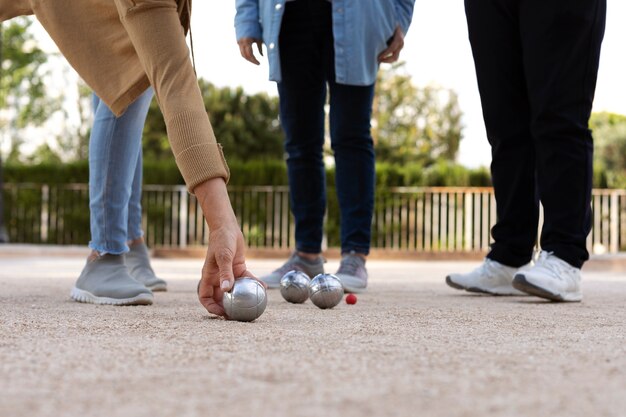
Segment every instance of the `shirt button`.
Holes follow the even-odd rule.
[[[336,9],[336,12],[339,13],[343,13],[343,8],[340,8]]]
[[[275,9],[278,10],[280,10],[282,8],[282,4],[279,3],[275,5]]]
[[[270,43],[269,46],[270,49],[274,49],[275,48],[275,44],[274,43]]]

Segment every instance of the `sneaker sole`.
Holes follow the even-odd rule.
[[[366,292],[367,288],[365,287],[360,288],[358,287],[353,287],[342,283],[343,288],[345,293],[361,293]]]
[[[556,294],[527,281],[524,275],[517,274],[513,281],[513,287],[528,294],[553,301],[558,302],[578,302],[582,301],[582,294],[580,293]]]
[[[469,292],[476,293],[485,294],[495,296],[523,296],[528,295],[524,292],[520,293],[510,293],[510,288],[503,288],[500,290],[495,289],[491,291],[482,289],[478,287],[464,287],[456,283],[448,276],[446,278],[446,283],[451,287],[460,290],[464,290]]]
[[[345,293],[364,293],[367,289],[367,285],[363,286],[361,280],[356,280],[352,282],[344,277],[337,275],[343,287]]]
[[[118,299],[106,297],[98,297],[86,291],[73,287],[71,293],[71,298],[77,302],[101,305],[127,306],[138,305],[149,305],[153,304],[153,296],[150,294],[140,294],[134,297],[122,299]]]
[[[466,288],[456,283],[448,276],[446,276],[446,284],[451,287],[455,289],[461,290],[465,290]]]

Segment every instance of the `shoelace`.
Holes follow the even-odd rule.
[[[485,258],[485,260],[479,269],[481,275],[487,276],[489,278],[493,278],[495,274],[494,273],[496,270],[496,266],[495,261],[492,260],[488,258]]]
[[[570,272],[568,267],[564,263],[564,262],[559,260],[554,257],[553,252],[541,251],[537,260],[536,261],[536,265],[544,268],[550,271],[557,279],[562,280],[565,275]]]
[[[361,261],[354,256],[349,256],[342,259],[340,266],[337,272],[338,274],[342,274],[356,276],[357,271],[361,266]]]

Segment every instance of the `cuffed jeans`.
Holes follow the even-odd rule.
[[[319,0],[301,0],[286,3],[279,40],[282,80],[278,84],[281,123],[285,133],[291,209],[295,219],[296,250],[309,253],[321,253],[324,214],[326,209],[326,182],[323,155],[326,95],[328,88],[330,105],[329,117],[331,142],[336,164],[336,186],[341,218],[341,251],[369,254],[374,200],[375,172],[375,154],[370,129],[374,86],[353,86],[338,84],[335,80],[331,3]]]
[[[121,254],[129,251],[127,243],[144,235],[141,225],[142,215],[141,199],[142,187],[142,132],[153,93],[153,89],[149,89],[131,104],[123,115],[118,118],[94,93],[93,97],[94,121],[89,143],[89,180],[91,240],[89,244],[90,248],[102,253]]]
[[[497,206],[497,222],[492,231],[494,242],[488,257],[506,265],[516,267],[529,263],[537,237],[539,200],[544,207],[544,221],[540,241],[541,247],[578,268],[589,258],[585,240],[591,228],[591,200],[593,143],[588,121],[591,112],[606,16],[606,0],[553,0],[549,2],[538,0],[465,0],[466,14],[488,138],[492,148],[491,168]]]

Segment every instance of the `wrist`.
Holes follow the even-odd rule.
[[[205,181],[194,188],[193,192],[196,196],[201,207],[206,221],[210,230],[222,227],[228,227],[233,225],[237,225],[237,220],[232,209],[225,182],[223,178],[219,177]]]

